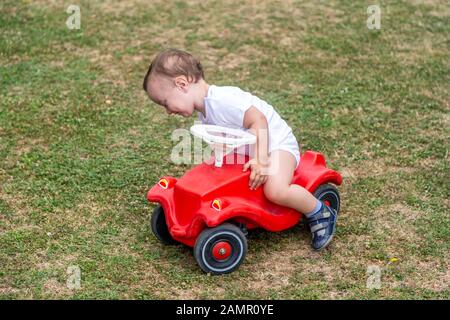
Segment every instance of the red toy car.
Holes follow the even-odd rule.
[[[194,256],[201,269],[210,274],[222,274],[231,272],[238,268],[244,259],[247,251],[246,230],[261,228],[274,232],[285,230],[294,226],[301,220],[301,214],[293,209],[276,205],[265,198],[262,187],[250,191],[248,184],[250,171],[242,172],[242,164],[227,163],[228,155],[220,167],[205,163],[196,166],[179,179],[168,176],[162,177],[157,184],[150,189],[147,195],[148,201],[160,203],[154,210],[151,220],[151,228],[157,238],[164,244],[182,243],[194,248]],[[294,173],[293,182],[304,187],[321,200],[338,212],[340,205],[340,197],[335,185],[340,185],[342,181],[341,174],[327,167],[323,154],[307,150],[301,157],[300,165]]]

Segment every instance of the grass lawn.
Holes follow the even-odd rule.
[[[381,30],[369,30],[366,25],[368,1],[335,0],[329,1],[154,1],[76,1],[81,9],[81,30],[69,30],[66,26],[68,1],[14,1],[8,0],[0,2],[0,296],[4,299],[128,299],[201,299],[206,298],[305,299],[449,299],[450,189],[449,161],[450,79],[450,10],[447,1],[381,1]],[[303,149],[324,152],[330,166],[343,174],[341,214],[335,239],[328,249],[317,254],[310,249],[309,235],[301,225],[280,234],[257,231],[250,234],[248,257],[235,273],[217,277],[204,275],[197,265],[190,249],[183,246],[165,247],[149,232],[149,220],[154,206],[146,201],[146,191],[163,175],[181,176],[190,166],[168,162],[173,144],[170,133],[177,128],[188,128],[196,119],[169,116],[150,101],[142,90],[142,80],[152,56],[163,47],[183,48],[202,59],[208,83],[239,86],[270,102],[292,127]],[[66,284],[70,265],[81,269],[81,289],[69,289]],[[380,268],[381,288],[367,289],[368,268]]]

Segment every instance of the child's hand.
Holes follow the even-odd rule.
[[[246,163],[243,168],[243,172],[247,171],[250,166],[251,170],[251,173],[249,181],[249,185],[250,189],[254,190],[258,188],[258,187],[266,182],[268,177],[267,175],[267,171],[268,165],[267,165],[260,163],[255,159],[252,159]]]

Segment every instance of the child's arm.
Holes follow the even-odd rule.
[[[268,166],[269,159],[268,150],[268,125],[267,120],[263,113],[259,111],[256,107],[252,106],[245,112],[243,126],[255,135],[256,135],[257,139],[255,154],[255,159],[251,160],[244,165],[243,171],[245,171],[251,166],[251,173],[249,183],[250,189],[255,189],[267,181],[267,177],[265,170]]]

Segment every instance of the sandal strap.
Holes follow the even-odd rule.
[[[320,230],[325,229],[328,227],[329,223],[330,222],[321,222],[323,223],[319,223],[312,226],[311,227],[310,229],[312,233],[316,233],[315,232]]]
[[[309,223],[315,222],[324,219],[328,219],[331,215],[330,210],[324,207],[325,208],[322,208],[320,212],[317,213],[312,216],[307,218]]]

